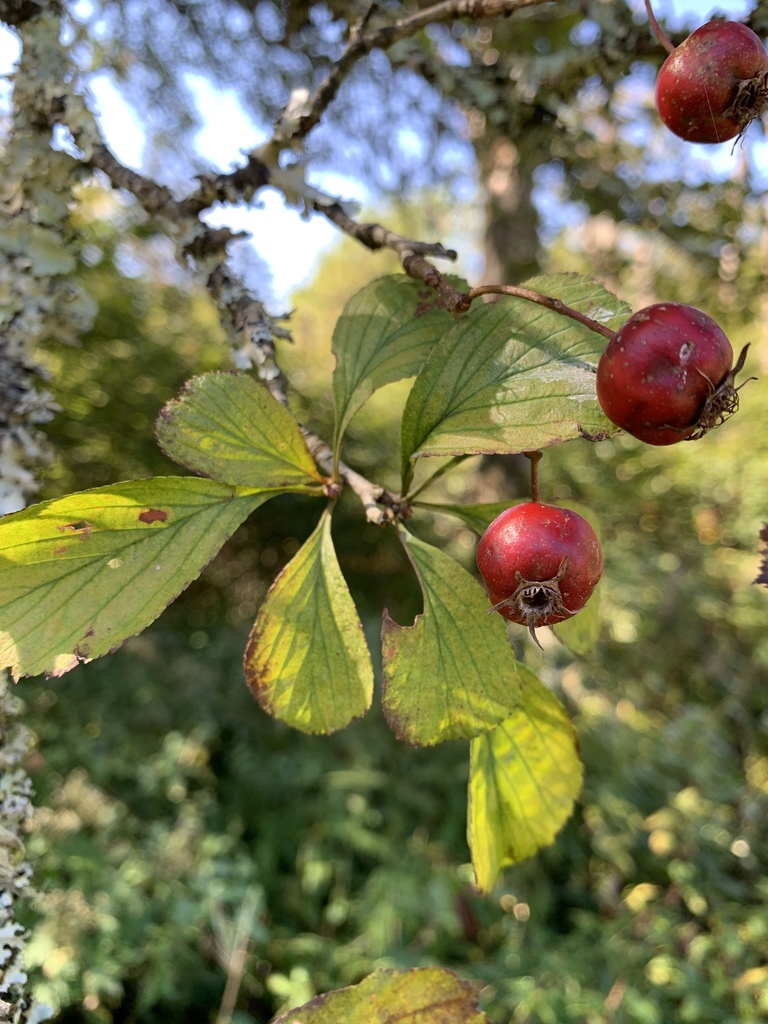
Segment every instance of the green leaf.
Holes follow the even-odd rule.
[[[77,665],[105,654],[148,626],[181,591],[191,582],[246,517],[274,493],[234,488],[190,476],[118,483],[38,504],[0,519],[0,668],[9,667],[15,679],[44,672],[58,677]]]
[[[558,639],[573,653],[579,656],[589,653],[597,644],[600,631],[600,596],[602,583],[598,583],[586,604],[577,614],[563,622],[555,624],[552,628]],[[585,518],[593,528],[599,539],[601,538],[601,523],[599,517],[587,506],[569,500],[566,506]]]
[[[468,825],[468,835],[477,885],[484,892],[491,891],[503,866],[515,864],[532,856],[540,849],[550,844],[570,816],[583,780],[583,767],[578,755],[575,732],[561,703],[529,669],[519,666],[522,683],[522,700],[519,708],[497,728],[473,740],[471,746]]]
[[[488,730],[503,720],[519,702],[519,684],[516,663],[501,616],[488,614],[488,598],[474,578],[449,555],[405,532],[400,534],[422,587],[424,610],[410,628],[395,623],[385,611],[382,632],[383,658],[383,711],[396,737],[415,745],[430,745],[450,739],[469,738]]]
[[[422,508],[434,512],[454,516],[460,519],[479,535],[483,534],[491,523],[503,512],[517,502],[509,501],[465,505],[428,503],[417,501],[413,502],[414,507]]]
[[[446,310],[437,308],[437,294],[435,290],[402,273],[377,279],[365,286],[349,300],[334,330],[332,346],[336,361],[333,384],[336,413],[335,450],[351,419],[376,389],[418,373],[432,348],[456,321]],[[460,278],[448,277],[458,290],[468,290],[468,284]]]
[[[411,458],[433,455],[512,453],[534,450],[582,436],[597,440],[618,432],[601,411],[595,392],[596,365],[606,344],[605,339],[581,324],[524,299],[504,297],[498,302],[475,307],[434,349],[415,382],[404,411],[401,439],[404,491],[411,480]],[[615,329],[626,319],[631,309],[589,278],[569,274],[534,278],[525,286],[553,296]]]
[[[275,580],[260,610],[250,636],[245,657],[245,673],[248,684],[259,703],[271,716],[307,733],[329,733],[342,728],[365,713],[371,705],[373,689],[373,671],[369,652],[355,607],[339,567],[332,541],[330,512],[326,511],[312,535]]]
[[[183,388],[178,398],[169,402],[161,412],[156,423],[156,434],[159,444],[170,458],[195,472],[229,485],[265,488],[305,488],[315,494],[322,481],[295,420],[289,411],[272,397],[264,385],[245,373],[215,372],[193,378]]]
[[[272,1024],[375,1024],[490,1024],[489,1019],[478,1009],[477,992],[472,985],[458,978],[453,972],[441,968],[427,967],[408,970],[379,969],[358,984],[319,996],[302,1006],[274,1018]]]

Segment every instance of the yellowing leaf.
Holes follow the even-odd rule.
[[[521,666],[522,700],[519,708],[497,728],[473,740],[471,746],[468,836],[478,888],[486,892],[491,891],[503,866],[515,864],[532,856],[540,849],[550,844],[570,816],[583,779],[583,767],[578,755],[575,732],[561,703],[531,671]]]
[[[330,513],[326,511],[312,535],[278,576],[258,614],[246,648],[245,671],[248,684],[259,703],[269,714],[300,730],[311,733],[329,733],[342,728],[367,711],[372,701],[373,673],[369,652],[355,607],[339,567],[332,541]]]
[[[215,372],[193,378],[185,385],[178,398],[169,402],[161,412],[156,424],[156,436],[161,447],[172,459],[197,473],[230,485],[266,488],[294,488],[303,486],[316,492],[322,481],[295,420],[289,411],[273,397],[262,383],[245,373]]]
[[[402,539],[420,582],[425,606],[412,627],[399,626],[385,613],[382,634],[383,658],[383,710],[389,724],[397,737],[415,745],[430,745],[450,739],[471,737],[495,727],[519,702],[517,666],[501,616],[487,614],[489,604],[485,592],[472,576],[449,555],[403,531]]]
[[[408,970],[381,969],[374,972],[357,985],[335,991],[318,997],[301,1007],[289,1011],[275,1018],[271,1024],[489,1024],[488,1018],[478,1008],[476,989],[446,969],[428,967]]]
[[[0,519],[0,668],[9,667],[15,679],[44,672],[59,676],[78,664],[105,654],[150,624],[198,574],[249,513],[275,493],[235,488],[197,478],[175,477],[113,484],[39,504]]]

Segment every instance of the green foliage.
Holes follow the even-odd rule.
[[[521,667],[522,697],[520,708],[495,729],[474,739],[472,743],[469,792],[468,833],[478,887],[484,892],[491,893],[503,866],[519,863],[551,843],[571,814],[583,780],[583,770],[577,749],[575,732],[561,703],[528,669]]]
[[[0,521],[0,666],[10,668],[15,679],[44,672],[61,676],[79,663],[105,654],[150,624],[195,577],[251,511],[273,493],[252,489],[236,489],[211,481],[173,477],[117,484],[34,505]]]
[[[429,455],[512,453],[537,450],[575,437],[606,438],[617,431],[601,411],[595,395],[595,368],[605,345],[597,334],[583,325],[524,299],[505,297],[499,302],[476,307],[436,346],[415,383],[403,413],[401,447],[404,490],[411,484],[413,459]],[[631,310],[590,278],[555,274],[526,281],[526,287],[547,295],[553,294],[565,304],[616,330]]]
[[[487,615],[488,601],[483,589],[454,559],[409,533],[400,534],[420,583],[425,607],[412,626],[399,626],[385,611],[382,633],[383,659],[382,703],[385,716],[396,736],[413,744],[433,744],[449,739],[470,738],[499,724],[518,703],[520,690],[516,665],[501,618]]]
[[[373,675],[370,657],[355,607],[341,572],[331,538],[331,514],[326,510],[313,534],[275,581],[260,610],[249,639],[245,657],[245,672],[248,685],[263,708],[277,719],[305,732],[326,734],[343,728],[366,712],[371,705],[373,690]]]
[[[375,390],[385,385],[417,374],[434,346],[455,322],[445,310],[437,307],[437,292],[401,273],[378,279],[365,286],[349,300],[334,329],[332,346],[336,361],[333,383],[336,414],[335,445],[337,452],[348,423]],[[449,278],[454,287],[468,291],[467,282],[457,278]]]
[[[764,518],[766,441],[753,425],[766,415],[765,389],[760,382],[742,392],[743,412],[702,441],[657,451],[619,436],[594,447],[581,441],[550,448],[542,465],[542,487],[564,505],[578,499],[602,511],[606,559],[599,648],[581,663],[544,635],[545,653],[518,642],[524,631],[511,626],[516,649],[564,703],[578,732],[586,779],[575,813],[554,846],[504,873],[492,894],[482,899],[471,889],[465,832],[466,745],[450,742],[424,752],[396,742],[376,711],[329,738],[304,736],[264,717],[242,682],[241,650],[266,583],[311,531],[317,517],[317,500],[283,495],[261,506],[206,571],[156,624],[122,650],[54,682],[30,680],[24,691],[41,747],[32,764],[41,808],[28,841],[42,892],[30,958],[38,993],[62,1008],[62,1021],[179,1022],[218,1014],[244,899],[256,906],[236,1018],[260,1023],[319,992],[354,983],[377,968],[446,964],[482,985],[482,1006],[494,1024],[601,1024],[609,1014],[629,1024],[666,1024],[667,1020],[760,1023],[766,1016],[764,966],[768,960],[768,750],[761,725],[768,710],[764,682],[768,662],[764,590],[750,586],[757,568],[756,537]],[[412,621],[420,599],[395,533],[362,525],[359,506],[343,497],[333,517],[334,544],[369,639],[376,637],[384,604],[399,621]],[[109,462],[111,479],[158,455],[124,418],[99,420],[97,403],[77,422],[68,487],[88,487]],[[499,477],[465,464],[429,490],[435,506],[489,504]],[[380,409],[350,427],[353,450],[384,464],[388,420]],[[116,362],[78,363],[91,352],[68,352],[73,390],[105,391]],[[462,534],[443,516],[434,538],[457,552]],[[140,373],[162,381],[167,351],[158,346]],[[755,329],[736,320],[724,325],[735,342]],[[151,399],[147,422],[179,382]],[[97,434],[104,456],[89,458]]]
[[[186,384],[179,398],[168,403],[161,412],[156,425],[156,436],[161,448],[175,461],[197,473],[231,485],[282,489],[322,482],[293,416],[270,395],[263,384],[244,374],[214,374],[194,378]]]

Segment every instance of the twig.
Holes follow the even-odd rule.
[[[307,111],[299,118],[291,135],[292,140],[302,139],[316,126],[354,65],[375,48],[385,49],[402,39],[407,38],[428,25],[466,17],[474,19],[508,16],[522,8],[541,5],[553,0],[442,0],[442,1],[368,34],[351,31],[348,45],[325,79],[319,86],[309,102]]]
[[[492,294],[506,295],[525,299],[545,307],[561,315],[567,316],[606,338],[612,340],[616,332],[605,325],[566,305],[560,300],[523,287],[508,285],[484,285],[470,290],[464,297],[457,311],[466,311],[474,299],[483,295]]]

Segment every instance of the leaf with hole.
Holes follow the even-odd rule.
[[[56,676],[110,651],[145,628],[185,589],[250,513],[276,492],[241,489],[192,477],[161,478],[112,484],[39,504],[0,519],[0,667],[10,667],[15,679],[44,672]]]
[[[169,457],[192,471],[229,485],[265,488],[305,488],[308,493],[319,493],[322,481],[295,420],[291,413],[273,397],[262,383],[245,373],[214,372],[193,378],[185,385],[179,396],[168,403],[161,412],[156,423],[156,436],[161,447]]]
[[[529,452],[581,436],[596,440],[616,434],[617,428],[606,419],[596,398],[595,377],[597,363],[606,343],[604,338],[583,325],[526,299],[507,297],[475,308],[436,345],[414,384],[405,407],[401,435],[402,472],[405,492],[413,475],[412,460],[422,456]],[[555,296],[563,302],[616,330],[631,312],[628,306],[591,279],[573,273],[533,278],[525,287]]]
[[[519,685],[516,662],[501,617],[488,614],[488,599],[482,587],[457,561],[439,549],[403,531],[400,534],[421,586],[425,607],[412,626],[400,626],[385,611],[382,632],[383,662],[383,709],[388,722],[397,737],[415,745],[430,745],[450,739],[469,738],[488,730],[506,718],[519,701]]]
[[[578,755],[575,731],[561,703],[528,668],[518,666],[523,689],[520,706],[497,728],[473,740],[471,746],[468,823],[468,835],[477,885],[484,892],[491,891],[503,866],[517,864],[551,843],[570,816],[583,781],[583,767]]]
[[[311,536],[275,580],[259,612],[248,642],[245,658],[245,674],[249,687],[264,710],[274,717],[304,732],[325,734],[341,729],[366,712],[371,705],[373,689],[372,664],[360,621],[340,569],[331,537],[331,515],[327,510]]]
[[[335,444],[336,450],[351,419],[375,390],[385,385],[417,374],[434,346],[456,322],[450,314],[437,306],[437,292],[403,273],[375,279],[355,294],[347,303],[335,327],[331,346],[336,357],[333,386],[336,415]],[[448,277],[449,281],[460,291],[468,290],[468,284],[460,278]]]

